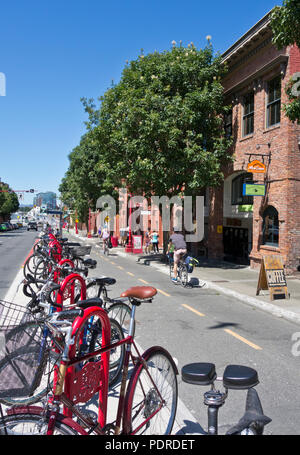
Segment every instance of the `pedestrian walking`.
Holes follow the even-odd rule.
[[[150,238],[150,232],[148,229],[145,233],[145,254],[149,254],[150,252],[151,239]]]
[[[158,240],[159,242],[159,234],[155,231],[153,231],[151,235],[151,239],[153,250],[153,252],[155,252],[159,253]]]

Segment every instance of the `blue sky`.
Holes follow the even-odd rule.
[[[100,0],[15,0],[11,2],[0,2],[0,73],[4,73],[6,78],[6,96],[0,96],[0,178],[16,190],[26,190],[32,188],[40,192],[47,191],[57,192],[60,182],[68,167],[68,155],[79,142],[81,136],[85,131],[84,122],[86,118],[79,98],[84,97],[98,99],[111,85],[112,80],[118,82],[126,61],[136,59],[143,47],[145,53],[170,49],[172,40],[182,41],[184,46],[192,42],[199,48],[206,46],[206,35],[211,35],[214,50],[222,53],[278,3],[270,0],[251,0],[251,6],[239,0],[225,2],[218,0],[212,2],[191,0],[187,2],[164,0],[141,1],[133,0],[108,2]],[[32,195],[28,193],[22,202],[32,203]]]

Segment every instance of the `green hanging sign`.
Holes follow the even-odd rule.
[[[243,195],[246,196],[265,196],[265,185],[263,184],[248,184],[244,183],[243,186]]]

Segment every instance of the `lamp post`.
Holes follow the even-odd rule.
[[[131,253],[133,252],[132,235],[132,229],[131,231],[132,223],[131,215],[132,213],[132,202],[131,197],[132,199],[132,194],[130,193],[128,193],[130,197],[129,214],[130,223],[129,224],[129,236],[128,243],[125,249],[125,252],[129,252]]]

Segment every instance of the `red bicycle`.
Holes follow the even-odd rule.
[[[176,414],[178,394],[177,381],[177,368],[170,354],[161,346],[153,346],[140,355],[133,336],[133,331],[136,307],[145,302],[150,303],[157,292],[154,287],[138,286],[127,290],[120,296],[129,298],[132,306],[129,335],[121,339],[111,340],[111,325],[105,309],[95,306],[90,306],[91,302],[79,302],[77,309],[58,312],[46,317],[44,322],[50,330],[56,343],[61,344],[62,354],[52,396],[50,396],[45,407],[27,406],[10,408],[0,420],[0,434],[65,434],[70,435],[85,434],[159,435],[171,433]],[[120,351],[124,357],[118,404],[114,421],[107,423],[109,377],[109,369],[112,362],[111,355],[120,358]],[[98,395],[98,414],[95,420],[82,409],[82,405],[87,405],[96,394]],[[87,330],[90,336],[88,353],[84,349],[82,340],[86,337]]]

